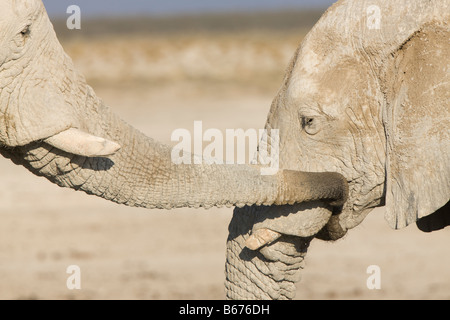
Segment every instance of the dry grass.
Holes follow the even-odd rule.
[[[301,31],[289,33],[268,32],[263,34],[250,31],[238,34],[207,34],[170,35],[166,36],[156,35],[141,35],[83,39],[75,39],[65,42],[64,46],[67,52],[74,60],[78,69],[85,74],[90,82],[100,83],[129,82],[137,81],[151,84],[175,81],[202,81],[247,83],[252,86],[279,86],[284,73],[284,69],[304,35],[306,31]]]
[[[55,29],[67,52],[74,60],[77,66],[87,77],[89,81],[97,84],[134,81],[158,84],[176,81],[204,81],[217,83],[226,82],[230,83],[247,84],[253,87],[261,86],[265,89],[277,87],[281,81],[286,65],[306,33],[320,16],[321,11],[289,12],[197,15],[155,18],[131,18],[82,21],[82,30],[67,30],[63,21],[55,21]]]

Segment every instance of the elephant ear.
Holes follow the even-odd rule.
[[[449,27],[443,23],[428,23],[417,30],[405,41],[391,53],[386,71],[386,104],[383,117],[387,140],[386,185],[386,219],[392,228],[401,228],[435,212],[449,201],[450,191],[450,96],[449,62],[450,48],[448,41],[450,37]]]

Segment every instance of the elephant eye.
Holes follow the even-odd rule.
[[[319,130],[318,120],[316,118],[307,116],[303,116],[305,117],[302,117],[302,127],[308,135],[315,135]]]
[[[18,48],[23,48],[28,39],[30,35],[30,29],[31,25],[29,24],[27,24],[15,37],[14,39],[13,39]]]
[[[24,37],[29,35],[30,33],[30,29],[31,25],[28,25],[20,32],[23,37],[24,35]]]

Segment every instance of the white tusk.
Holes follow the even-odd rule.
[[[112,141],[86,133],[78,129],[71,128],[46,139],[43,141],[63,151],[77,155],[88,157],[100,157],[112,155],[120,149],[120,145]]]
[[[269,244],[281,237],[281,233],[276,232],[269,229],[264,228],[260,229],[259,229],[252,233],[252,235],[248,238],[247,239],[245,243],[246,247],[252,250],[256,250],[260,248],[265,245]]]

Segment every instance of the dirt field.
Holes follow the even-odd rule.
[[[231,209],[192,210],[182,209],[168,211],[137,209],[120,206],[70,190],[59,188],[2,158],[0,165],[0,299],[223,299],[225,248],[228,224],[231,217]],[[76,39],[63,44],[101,98],[127,121],[148,135],[168,144],[173,130],[180,128],[192,129],[195,120],[202,120],[204,128],[263,128],[270,103],[281,83],[284,69],[304,33],[250,33],[245,34],[195,37],[147,37],[143,36],[84,40]],[[302,280],[298,286],[297,299],[450,299],[450,228],[431,234],[422,233],[414,225],[399,231],[392,231],[383,220],[383,207],[371,213],[362,224],[336,243],[313,242],[308,254]],[[81,290],[68,290],[66,267],[77,264],[81,270]],[[370,265],[378,265],[381,271],[381,290],[369,290],[365,284],[369,275],[365,272]]]

